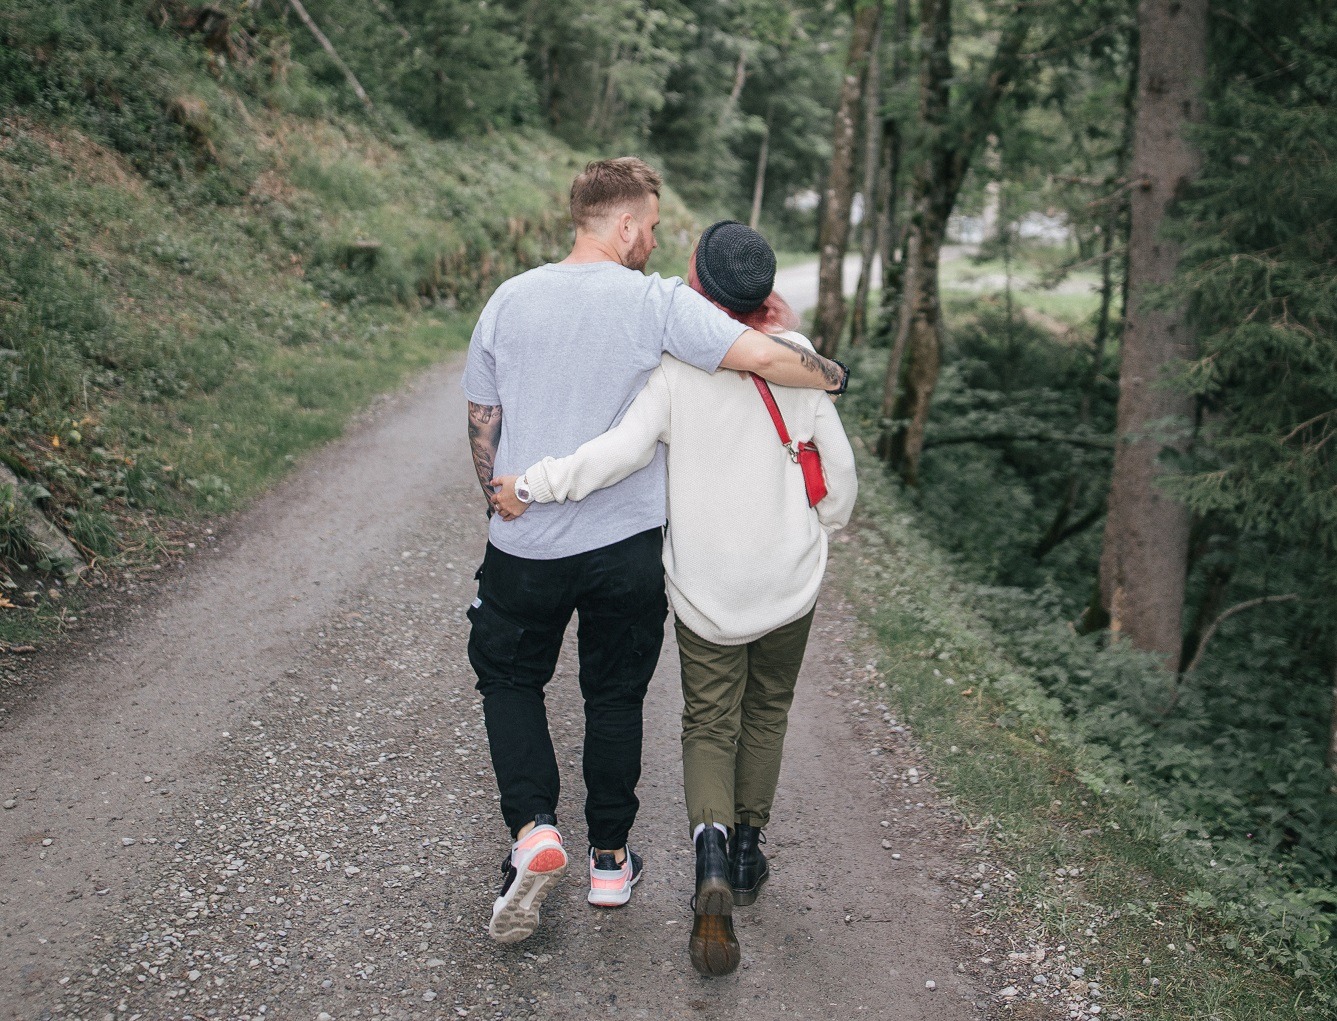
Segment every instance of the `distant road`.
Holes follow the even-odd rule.
[[[815,260],[781,269],[777,272],[774,286],[797,313],[802,314],[817,305],[819,261]],[[846,295],[853,295],[858,285],[861,259],[857,253],[846,255],[843,266],[843,288]],[[880,279],[880,262],[875,260],[874,267],[875,279]]]
[[[777,272],[774,286],[797,313],[803,314],[817,305],[819,262],[814,260],[782,269]],[[1002,291],[1006,286],[1006,279],[1001,273],[989,273],[957,280],[950,285],[953,289],[980,292]],[[843,266],[843,291],[848,296],[852,296],[857,288],[860,268],[860,257],[857,253],[846,255]],[[1053,294],[1090,294],[1094,285],[1078,276],[1072,276],[1049,289]],[[977,250],[977,246],[952,244],[943,246],[940,261],[941,266],[972,256]],[[1014,276],[1014,286],[1025,286],[1031,279],[1023,269]],[[880,283],[880,261],[874,260],[874,283]]]

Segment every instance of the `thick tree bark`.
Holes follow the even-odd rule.
[[[1332,708],[1330,722],[1330,737],[1326,760],[1328,767],[1334,772],[1334,787],[1330,789],[1337,794],[1337,657],[1335,657],[1333,672],[1333,689]]]
[[[962,127],[952,134],[950,88],[954,73],[951,61],[951,0],[921,0],[920,114],[927,137],[913,183],[911,220],[907,229],[899,326],[887,367],[882,406],[883,431],[878,444],[879,455],[896,465],[907,484],[916,485],[930,404],[939,374],[942,325],[938,281],[939,260],[949,217],[974,155],[994,124],[997,108],[1017,74],[1020,52],[1035,15],[1033,5],[1016,3],[1007,19],[987,73],[960,119]],[[904,391],[899,391],[904,361]],[[904,428],[893,424],[905,420]]]
[[[1128,273],[1129,293],[1122,344],[1116,451],[1100,570],[1100,599],[1114,633],[1126,635],[1134,647],[1159,655],[1168,671],[1177,672],[1182,649],[1181,625],[1191,519],[1187,508],[1164,493],[1157,484],[1163,452],[1184,450],[1185,438],[1166,443],[1146,434],[1166,419],[1192,420],[1193,398],[1161,383],[1167,367],[1192,354],[1192,338],[1183,307],[1148,308],[1150,292],[1172,282],[1180,257],[1180,246],[1162,235],[1162,227],[1173,203],[1197,172],[1200,161],[1185,131],[1204,114],[1200,86],[1206,72],[1207,0],[1142,0],[1139,11],[1138,109],[1134,137]]]
[[[881,268],[881,290],[875,334],[885,344],[890,346],[897,332],[904,261],[896,258],[904,243],[898,223],[902,144],[901,122],[895,117],[885,117],[881,127],[882,148],[880,177],[880,214],[878,252]],[[906,65],[904,57],[908,32],[909,0],[896,0],[891,78],[891,89],[898,92],[905,77]]]
[[[853,303],[850,344],[857,347],[866,340],[869,297],[874,258],[877,250],[879,218],[878,199],[878,175],[881,140],[880,136],[881,68],[880,54],[883,24],[879,18],[871,43],[862,101],[864,117],[863,213],[861,228],[861,271]]]
[[[847,309],[842,287],[843,261],[848,241],[853,190],[853,168],[856,114],[869,60],[872,42],[882,12],[882,0],[865,1],[856,11],[838,105],[834,119],[831,163],[825,186],[819,242],[819,287],[813,341],[818,352],[828,357],[836,353],[844,327]]]

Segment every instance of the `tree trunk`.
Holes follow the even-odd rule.
[[[881,69],[880,55],[882,28],[880,17],[871,42],[862,100],[864,115],[864,161],[862,191],[863,199],[863,215],[861,223],[861,271],[854,299],[850,342],[851,346],[859,346],[866,340],[869,296],[874,258],[877,250],[879,217],[878,202],[878,174],[881,145],[880,133]]]
[[[1199,158],[1186,136],[1186,129],[1204,114],[1200,86],[1206,72],[1207,0],[1142,0],[1139,11],[1138,107],[1133,146],[1131,221],[1128,257],[1129,293],[1122,344],[1117,431],[1122,440],[1116,450],[1100,570],[1101,605],[1110,616],[1110,631],[1126,635],[1136,648],[1159,655],[1167,671],[1178,672],[1182,647],[1181,625],[1191,517],[1186,507],[1165,495],[1157,484],[1162,452],[1185,450],[1184,438],[1165,443],[1147,434],[1165,419],[1192,420],[1193,398],[1161,384],[1166,368],[1192,354],[1192,339],[1183,306],[1155,310],[1144,306],[1151,290],[1172,283],[1180,255],[1180,246],[1162,235],[1162,225],[1173,203],[1198,170]]]
[[[765,180],[769,149],[769,139],[771,127],[771,110],[769,106],[757,163],[750,219],[750,225],[753,230],[758,230],[764,193]]]
[[[918,465],[931,398],[941,366],[940,356],[942,328],[938,274],[940,254],[946,227],[946,212],[951,209],[936,181],[916,181],[918,192],[923,185],[925,193],[914,212],[906,237],[900,320],[888,363],[881,414],[884,426],[878,447],[879,455],[899,469],[906,484],[918,485]],[[893,427],[893,421],[907,421],[903,427]]]
[[[904,261],[895,258],[904,243],[898,221],[902,141],[901,123],[896,117],[885,117],[881,127],[882,142],[878,254],[881,267],[881,293],[875,330],[880,342],[890,346],[897,332]],[[908,33],[909,0],[896,0],[891,81],[891,90],[898,93],[905,75],[904,51]]]
[[[897,466],[907,484],[916,485],[928,413],[939,371],[942,327],[938,279],[939,259],[949,217],[974,155],[994,124],[998,105],[1013,81],[1019,65],[1019,55],[1035,15],[1033,5],[1017,3],[1012,9],[985,77],[976,90],[957,134],[951,134],[950,89],[954,73],[951,61],[951,0],[921,0],[920,114],[927,138],[915,175],[911,219],[907,232],[900,317],[884,384],[883,431],[878,444],[879,455]],[[904,363],[905,391],[898,398],[902,359]],[[910,419],[903,429],[893,422]]]
[[[1333,689],[1332,710],[1330,722],[1330,736],[1326,759],[1327,765],[1334,774],[1334,783],[1333,792],[1337,794],[1337,657],[1335,657],[1333,672]]]
[[[289,4],[306,26],[321,47],[341,71],[358,98],[369,112],[374,112],[374,108],[369,97],[352,71],[339,55],[328,39],[307,12],[300,0],[289,0]]]
[[[731,90],[721,111],[718,127],[721,132],[725,130],[733,114],[745,83],[747,74],[747,44],[745,40],[740,43],[740,49],[735,69],[733,82]]]
[[[843,292],[843,261],[848,241],[853,190],[853,169],[855,118],[869,59],[872,41],[882,10],[881,0],[860,7],[856,12],[833,130],[831,163],[824,190],[824,204],[819,235],[819,288],[813,342],[819,353],[831,358],[836,353],[845,324],[846,304]]]
[[[0,462],[0,487],[10,490],[14,504],[30,541],[35,548],[45,553],[57,571],[67,578],[77,578],[87,569],[87,565],[71,541],[32,504],[24,493],[20,481],[9,466]]]

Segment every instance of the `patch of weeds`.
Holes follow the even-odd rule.
[[[40,552],[32,543],[26,528],[24,514],[19,502],[19,496],[12,484],[0,485],[0,562],[11,563],[31,562],[37,558]]]

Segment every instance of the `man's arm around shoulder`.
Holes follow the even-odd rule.
[[[754,373],[778,385],[825,390],[829,392],[842,391],[848,376],[848,370],[838,362],[826,358],[802,345],[783,337],[766,334],[750,329],[739,336],[720,363],[721,368]]]

